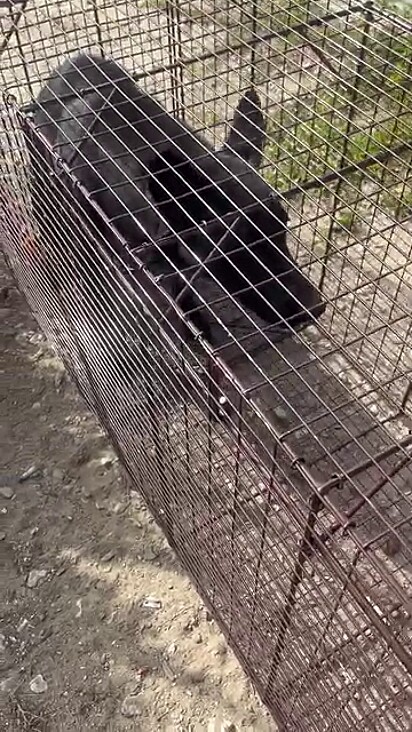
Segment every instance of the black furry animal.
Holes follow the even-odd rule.
[[[41,133],[81,187],[82,193],[74,191],[102,236],[123,261],[133,267],[132,260],[114,231],[123,237],[131,251],[147,244],[138,255],[154,275],[164,275],[164,286],[212,344],[213,334],[210,324],[199,310],[199,300],[186,283],[198,272],[193,287],[201,289],[200,280],[212,277],[242,305],[268,323],[296,329],[317,319],[325,309],[320,294],[291,259],[286,240],[287,214],[272,189],[255,170],[261,162],[265,130],[259,99],[252,89],[239,102],[229,134],[222,148],[216,151],[187,125],[173,118],[155,98],[138,87],[130,76],[113,60],[85,54],[67,60],[55,71],[31,108],[31,151],[38,149],[37,167],[44,154],[36,131]],[[40,184],[37,180],[37,217],[40,221],[45,214]],[[70,234],[60,231],[62,246],[70,248]],[[93,267],[93,242],[89,242],[89,265]],[[57,171],[56,176],[64,178],[64,173]]]

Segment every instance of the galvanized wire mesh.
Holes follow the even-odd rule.
[[[286,730],[410,730],[412,716],[410,611],[412,526],[411,459],[411,198],[412,46],[410,22],[370,3],[324,2],[105,2],[48,2],[35,0],[1,6],[1,80],[3,95],[1,139],[1,237],[6,256],[36,316],[109,433],[128,472],[144,496],[279,725]],[[250,166],[231,187],[240,163],[235,155],[222,159],[219,184],[239,196],[214,208],[214,186],[192,190],[193,172],[210,160],[210,145],[221,146],[238,103],[252,85],[260,97],[266,128],[261,173],[288,210],[288,246],[301,271],[322,293],[327,309],[313,325],[301,330],[272,304],[274,327],[242,303],[241,293],[218,278],[211,264],[239,219],[260,229],[271,214],[273,230],[280,225],[277,199],[265,198]],[[114,215],[125,189],[120,186],[103,211],[90,199],[105,191],[108,157],[103,137],[99,162],[100,189],[85,186],[88,138],[96,141],[97,115],[92,111],[84,126],[66,94],[67,118],[83,126],[84,136],[76,138],[77,167],[63,145],[54,146],[50,100],[27,108],[65,57],[86,49],[94,54],[94,68],[102,55],[113,59],[172,116],[150,118],[167,147],[151,150],[158,167],[143,166],[139,178],[132,163],[143,151],[120,145],[116,166],[138,196],[150,178],[159,188],[130,214]],[[189,164],[176,167],[163,121],[178,118],[206,138],[188,137]],[[194,235],[209,242],[209,256],[179,263],[172,255],[160,268],[154,254],[174,243],[177,225],[180,250],[190,254]],[[188,195],[204,203],[206,223],[188,213]],[[266,278],[277,298],[286,279],[267,270]],[[162,188],[162,166],[174,168],[173,190]],[[123,82],[118,80],[105,96],[106,113]],[[180,287],[194,296],[192,307],[183,307]],[[142,234],[139,227],[150,213],[153,229]],[[87,101],[91,85],[85,76],[80,98]],[[257,127],[246,128],[253,147]],[[237,209],[247,189],[249,206]],[[183,179],[186,193],[173,200]],[[240,229],[238,251],[247,245]],[[163,208],[155,203],[163,189]],[[273,238],[274,258],[280,239]],[[252,292],[249,279],[242,292]]]

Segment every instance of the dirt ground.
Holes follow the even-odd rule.
[[[43,732],[102,730],[246,730],[267,731],[275,729],[223,639],[137,493],[128,484],[107,441],[66,376],[61,364],[49,350],[23,298],[15,289],[1,261],[0,280],[1,441],[0,504],[0,730]]]

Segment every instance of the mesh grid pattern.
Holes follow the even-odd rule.
[[[412,39],[410,22],[370,3],[325,2],[182,2],[28,1],[1,7],[1,240],[6,257],[36,317],[110,437],[128,473],[144,497],[281,729],[293,731],[409,730],[412,716],[410,607],[412,536],[411,414],[411,205]],[[258,198],[273,190],[288,213],[289,260],[280,273],[265,271],[279,295],[301,276],[292,299],[302,298],[302,281],[319,290],[327,309],[313,322],[305,316],[302,329],[279,308],[270,323],[240,298],[257,288],[248,269],[242,290],[217,277],[229,235],[236,240],[228,258],[246,247],[239,220],[266,237],[265,216],[272,214],[270,233],[279,227],[278,198]],[[86,49],[96,69],[102,56],[115,60],[125,72],[110,86],[106,72],[98,91],[82,77],[82,116],[73,113],[73,88],[61,99],[68,116],[84,129],[81,135],[51,140],[52,104],[38,95],[58,66]],[[239,156],[213,157],[234,127],[239,102],[253,87],[259,96],[265,130],[260,174],[247,165],[237,178]],[[146,159],[147,139],[129,147],[124,143],[124,83],[144,89],[155,115],[138,99],[131,105],[152,122],[151,133],[159,138]],[[124,171],[106,210],[101,204],[108,180],[106,132],[123,139],[111,169]],[[211,204],[216,186],[196,187],[198,170],[216,173],[219,189],[235,190],[239,200],[248,192],[246,209],[224,195]],[[115,211],[129,183],[139,195],[149,180],[145,203]],[[103,154],[93,162],[99,183],[84,183],[91,137]],[[247,142],[260,157],[253,124]],[[168,152],[184,149],[183,158],[177,166]],[[173,190],[164,186],[169,168],[173,168]],[[205,219],[192,213],[201,199]],[[210,248],[199,255],[196,236]],[[184,256],[180,266],[173,254],[177,245]],[[107,127],[113,105],[117,127]],[[156,223],[138,234],[151,215]],[[159,269],[158,252],[168,256]],[[177,196],[182,179],[188,190]],[[176,119],[189,127],[169,126]]]

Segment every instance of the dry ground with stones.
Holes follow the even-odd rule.
[[[127,483],[110,445],[68,379],[60,361],[51,353],[24,301],[1,263],[0,296],[1,461],[0,482],[0,731],[59,732],[149,730],[270,731],[275,729],[217,628],[134,488]]]

